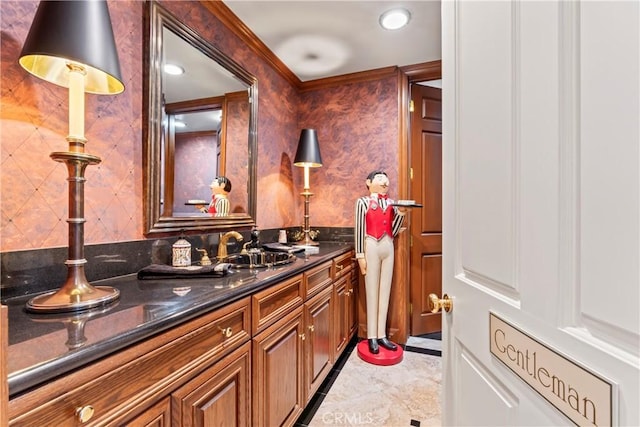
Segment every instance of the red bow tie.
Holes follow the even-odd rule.
[[[379,195],[378,198],[380,200],[382,199],[387,200],[388,198],[388,196],[386,195]]]

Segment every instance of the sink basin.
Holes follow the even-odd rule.
[[[255,252],[257,253],[236,254],[232,254],[226,257],[223,261],[229,263],[234,268],[266,268],[290,263],[296,261],[296,256],[288,253],[274,252]]]

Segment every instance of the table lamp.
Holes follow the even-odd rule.
[[[304,213],[304,221],[303,230],[304,236],[302,241],[297,243],[301,245],[310,245],[314,246],[319,244],[311,239],[310,234],[309,217],[310,219],[309,211],[310,197],[314,194],[310,192],[309,183],[309,168],[315,168],[323,166],[318,141],[316,129],[302,129],[294,161],[294,165],[298,167],[304,167],[304,187],[301,195],[305,198]]]
[[[50,156],[54,161],[65,163],[68,169],[69,195],[68,242],[67,279],[59,290],[40,295],[28,301],[26,309],[35,312],[69,312],[83,310],[107,304],[119,298],[119,290],[104,286],[93,286],[86,280],[84,267],[87,262],[84,256],[84,172],[87,166],[100,163],[100,157],[85,153],[84,118],[84,93],[113,95],[124,91],[107,2],[100,0],[86,1],[41,1],[39,5],[21,53],[19,63],[28,72],[47,81],[69,89],[69,119],[68,152],[52,152]]]

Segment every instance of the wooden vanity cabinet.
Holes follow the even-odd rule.
[[[360,274],[358,265],[351,252],[350,257],[352,263],[352,267],[349,273],[350,281],[350,286],[347,290],[348,292],[347,311],[347,324],[349,327],[349,337],[351,338],[357,334],[358,326],[358,316],[357,318],[358,308],[359,294],[358,294]]]
[[[253,338],[252,367],[253,389],[252,393],[253,415],[253,426],[289,426],[293,424],[304,408],[304,347],[304,322],[301,304],[278,321]]]
[[[252,298],[252,332],[253,336],[252,365],[252,414],[253,426],[274,426],[291,425],[304,407],[304,318],[302,305],[305,298],[304,277],[302,273],[254,294]]]
[[[7,379],[8,371],[7,365],[8,339],[8,308],[4,305],[0,305],[0,384],[0,426],[5,427],[8,422],[8,397],[9,395]]]
[[[169,397],[166,397],[161,400],[130,421],[123,423],[128,427],[164,427],[171,426],[171,403]]]
[[[250,338],[250,321],[249,298],[245,298],[207,314],[87,366],[10,400],[9,405],[9,426],[74,426],[81,425],[102,426],[125,425],[163,425],[166,415],[165,399],[175,390],[199,375],[243,343],[248,343]]]
[[[333,294],[334,292],[334,305],[335,303],[334,318],[335,330],[332,341],[334,354],[338,355],[345,349],[350,337],[347,316],[348,318],[347,312],[350,295],[349,294],[348,277],[343,277],[334,284]]]
[[[305,332],[305,371],[305,403],[310,400],[328,374],[334,362],[334,352],[331,344],[334,333],[333,310],[333,288],[329,285],[321,292],[310,299],[304,304]]]
[[[353,251],[336,258],[333,262],[334,266],[334,276],[335,280],[333,288],[334,296],[334,322],[333,347],[336,357],[342,353],[353,335],[356,331],[357,327],[356,307],[357,301],[356,295],[357,285],[357,271]]]
[[[173,425],[187,427],[222,425],[251,427],[251,377],[250,373],[251,343],[247,342],[238,349],[190,381],[172,394]]]
[[[305,321],[305,401],[309,401],[329,372],[335,359],[335,354],[331,345],[334,333],[335,324],[333,320],[333,311],[334,311],[332,287],[333,279],[333,261],[328,261],[304,273],[303,281],[306,294],[306,300],[304,305]]]
[[[253,338],[253,408],[253,421],[255,426],[288,426],[292,425],[328,374],[333,364],[335,356],[332,345],[334,332],[333,275],[333,261],[329,261],[315,267],[288,281],[257,294],[253,301],[253,315],[271,319],[271,322],[257,318],[253,319],[254,326],[268,325]],[[281,307],[289,307],[289,313],[276,322],[272,313]],[[292,301],[296,301],[295,308],[291,308]]]
[[[9,403],[9,426],[121,426],[144,427],[227,425],[242,426],[292,426],[324,380],[353,335],[355,312],[353,252],[350,252],[199,317],[11,399]],[[86,421],[82,424],[79,414],[84,414]]]

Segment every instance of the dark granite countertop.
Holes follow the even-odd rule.
[[[33,295],[6,300],[5,304],[9,307],[9,327],[8,374],[9,392],[12,397],[75,369],[199,316],[302,272],[350,250],[354,247],[347,243],[322,242],[318,255],[298,254],[296,261],[286,265],[262,269],[234,269],[224,278],[194,278],[182,279],[138,280],[135,274],[98,281],[91,284],[116,287],[120,292],[120,299],[107,306],[76,313],[56,314],[32,314],[25,311],[25,304]]]

